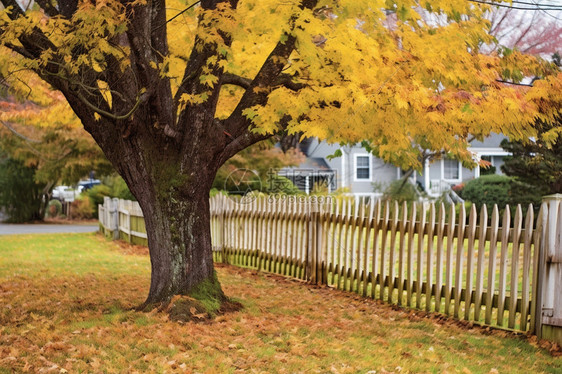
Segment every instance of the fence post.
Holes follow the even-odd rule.
[[[131,214],[130,210],[127,210],[126,214],[127,216],[127,229],[129,230],[128,237],[129,240],[127,241],[131,244],[132,243],[132,239],[133,235],[132,236],[131,218]]]
[[[225,251],[226,251],[225,245],[226,231],[226,223],[225,218],[227,202],[225,197],[221,194],[219,194],[217,200],[219,219],[220,234],[219,237],[220,249],[221,263],[227,263],[226,255]]]
[[[315,221],[316,230],[315,231],[315,266],[313,271],[315,272],[315,283],[321,284],[323,279],[323,265],[324,261],[323,254],[323,222],[322,218],[323,214],[323,210],[316,197],[314,201]]]
[[[539,267],[538,274],[542,276],[542,281],[537,284],[542,288],[538,291],[541,296],[538,315],[541,319],[541,323],[537,325],[537,336],[562,344],[562,292],[560,292],[562,286],[562,194],[555,194],[543,197],[543,200],[548,206],[548,213],[543,237],[541,241],[541,249],[544,248],[539,259]]]
[[[317,212],[314,211],[313,207],[310,203],[310,199],[306,199],[305,206],[307,229],[307,242],[307,249],[305,259],[305,279],[309,282],[314,283],[316,279],[315,274],[316,264],[315,260],[316,244],[316,232]]]
[[[115,240],[119,239],[119,199],[115,198],[114,197],[111,201],[111,207],[110,212],[111,216],[110,225],[111,230],[113,230],[113,239]]]
[[[108,197],[104,197],[104,201],[103,205],[104,209],[103,212],[104,216],[103,218],[104,234],[106,237],[111,229],[110,211],[111,207],[111,199]]]

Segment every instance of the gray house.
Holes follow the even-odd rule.
[[[308,139],[300,145],[301,150],[307,157],[306,161],[297,167],[290,167],[282,169],[278,174],[289,178],[300,189],[308,193],[312,192],[316,185],[323,184],[327,187],[329,192],[342,188],[347,188],[349,192],[357,196],[376,196],[380,194],[374,191],[374,184],[384,185],[401,178],[405,172],[394,165],[388,164],[377,158],[358,145],[352,146],[341,146],[320,141],[315,138]],[[420,185],[430,196],[437,196],[452,186],[471,179],[479,177],[481,171],[479,166],[471,170],[464,167],[458,160],[450,159],[441,159],[432,163],[426,162],[422,173],[415,172],[411,178],[413,183]],[[503,159],[508,153],[501,148],[500,142],[507,137],[499,134],[493,134],[482,142],[472,141],[470,148],[476,160],[487,160],[495,167],[495,172],[501,174],[500,167],[503,163]],[[339,149],[342,156],[330,159],[327,157],[335,154]]]

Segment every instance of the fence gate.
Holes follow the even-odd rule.
[[[542,265],[543,272],[539,271],[539,276],[542,276],[542,282],[540,282],[542,290],[542,299],[539,305],[542,305],[542,311],[539,315],[541,325],[537,332],[540,337],[558,342],[562,345],[562,194],[557,194],[544,197],[544,200],[548,206],[548,213],[547,226],[545,227],[544,242],[540,264]]]

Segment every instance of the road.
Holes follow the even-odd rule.
[[[97,224],[91,225],[77,225],[55,224],[8,224],[0,223],[0,235],[25,234],[42,234],[65,233],[84,233],[97,231],[99,227]]]

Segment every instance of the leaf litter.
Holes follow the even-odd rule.
[[[83,239],[113,260],[103,272],[96,273],[96,256],[83,256],[69,244],[66,250],[71,260],[90,270],[85,275],[57,270],[58,263],[46,248],[42,253],[39,246],[33,246],[37,252],[31,257],[38,265],[48,260],[53,269],[47,273],[0,273],[0,371],[59,373],[85,372],[102,373],[138,372],[201,373],[275,372],[280,373],[401,373],[424,372],[460,373],[553,373],[562,371],[562,360],[557,346],[525,335],[483,328],[434,314],[404,309],[329,288],[313,286],[279,276],[218,264],[217,271],[225,292],[243,305],[242,311],[234,309],[210,319],[192,304],[183,311],[191,318],[174,318],[168,313],[135,311],[135,306],[141,304],[149,283],[149,263],[147,255],[107,241],[97,236],[84,235]],[[144,270],[140,272],[126,263],[133,260]],[[4,241],[0,246],[0,258],[6,254]],[[17,248],[26,248],[20,239]],[[64,248],[65,240],[55,242]]]

